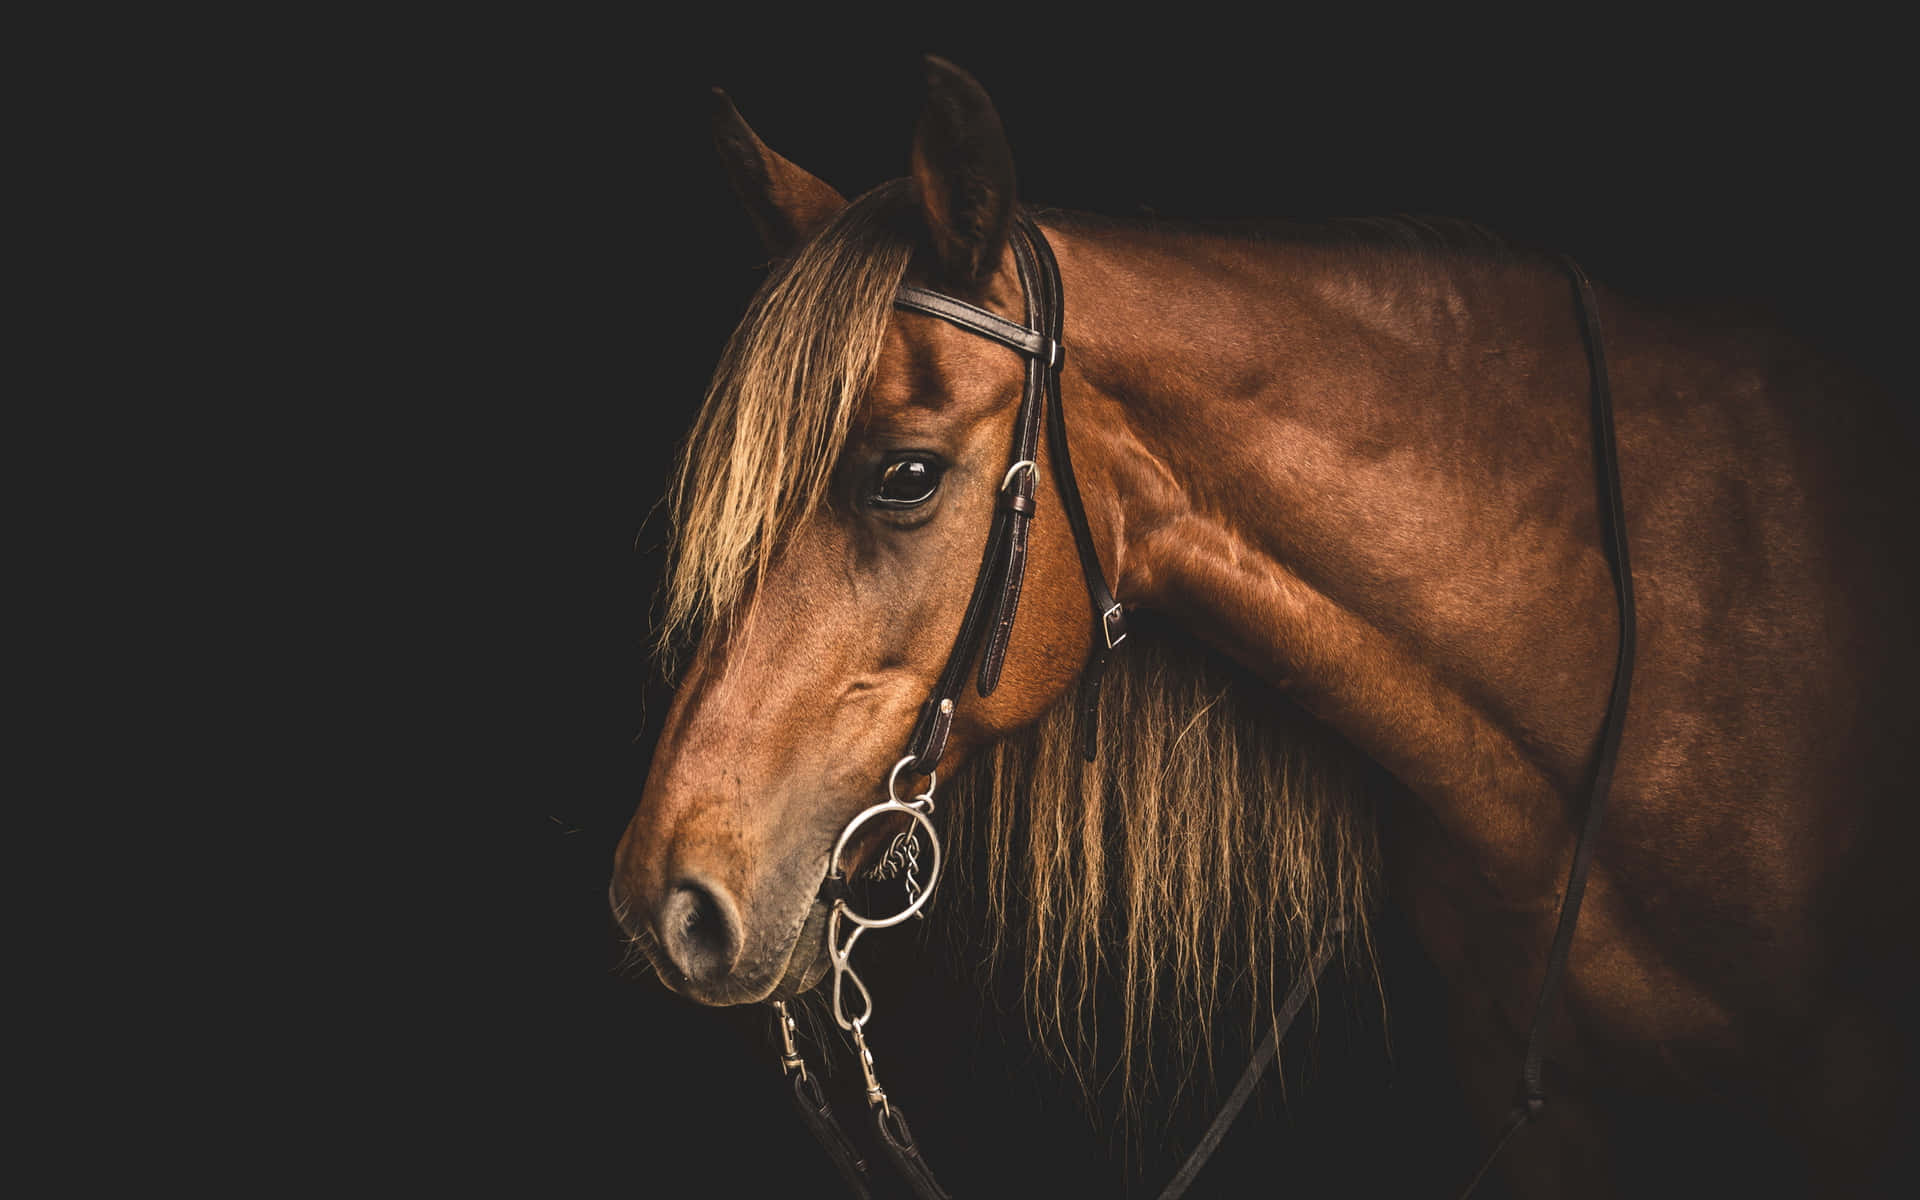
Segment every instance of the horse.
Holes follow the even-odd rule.
[[[1235,979],[1268,1014],[1304,965],[1335,952],[1367,962],[1373,906],[1392,895],[1443,978],[1461,1082],[1490,1141],[1509,1108],[1601,745],[1623,622],[1609,559],[1580,309],[1561,266],[1463,224],[1390,220],[1215,228],[1027,208],[1017,197],[1013,154],[989,96],[965,71],[932,57],[907,175],[851,200],[766,146],[720,93],[713,122],[721,161],[776,266],[726,347],[670,491],[674,535],[658,645],[679,683],[609,888],[614,915],[669,987],[702,1004],[785,1003],[845,970],[832,883],[895,858],[900,836],[849,824],[888,804],[932,834],[930,815],[893,791],[900,766],[961,776],[943,801],[979,830],[994,930],[1023,924],[1032,1011],[1069,1046],[1106,979],[1123,995],[1123,1058],[1153,1036],[1198,1037]],[[1913,832],[1913,537],[1897,488],[1903,443],[1886,396],[1781,332],[1665,311],[1597,286],[1638,628],[1634,678],[1564,983],[1541,1016],[1553,1102],[1497,1164],[1516,1196],[1603,1196],[1664,1186],[1633,1153],[1636,1102],[1688,1096],[1788,1150],[1795,1185],[1826,1195],[1878,1194],[1897,1170],[1914,1052],[1899,855]],[[996,502],[1023,464],[1039,491],[1000,679],[955,703],[935,762],[899,758],[949,658]],[[897,300],[903,285],[943,293],[1020,326],[1030,301],[1014,248],[1029,221],[1055,257],[1065,308],[1057,375],[1072,468],[1054,439],[1009,471],[1006,453],[1029,368],[1020,353]],[[1098,574],[1130,617],[1131,644],[1105,647],[1086,602]],[[1092,562],[1062,519],[1062,478],[1077,478]],[[1092,664],[1106,669],[1097,699],[1075,702]]]

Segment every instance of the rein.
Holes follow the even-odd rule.
[[[1599,829],[1609,795],[1630,693],[1636,647],[1636,615],[1609,380],[1596,298],[1586,274],[1570,256],[1560,259],[1572,279],[1589,361],[1597,467],[1603,502],[1604,546],[1614,580],[1620,622],[1614,677],[1585,815],[1575,849],[1548,960],[1530,1024],[1516,1098],[1496,1142],[1459,1197],[1467,1200],[1517,1132],[1543,1115],[1547,1101],[1543,1077],[1546,1014],[1557,997],[1577,924]]]
[[[978,574],[952,650],[887,781],[888,799],[855,815],[836,841],[819,899],[831,906],[827,933],[834,1021],[854,1036],[875,1128],[900,1174],[920,1200],[951,1200],[919,1152],[906,1118],[881,1087],[864,1030],[874,1011],[872,996],[849,964],[854,945],[867,929],[891,927],[920,914],[932,897],[943,861],[932,821],[937,766],[950,737],[955,703],[977,658],[976,692],[989,697],[999,683],[1024,580],[1042,427],[1052,450],[1050,462],[1086,581],[1093,622],[1093,654],[1082,676],[1079,697],[1087,761],[1096,759],[1098,691],[1112,652],[1127,638],[1125,613],[1106,583],[1072,466],[1061,403],[1063,299],[1056,259],[1039,227],[1022,212],[1008,238],[1027,305],[1026,326],[958,299],[911,285],[900,285],[893,306],[943,320],[1016,351],[1026,358],[1026,383],[1015,423],[1011,462],[1001,482]],[[1466,1200],[1518,1132],[1545,1113],[1544,1042],[1546,1015],[1559,993],[1617,757],[1630,689],[1635,649],[1635,612],[1608,376],[1596,299],[1586,275],[1570,257],[1561,259],[1572,280],[1589,367],[1606,552],[1615,585],[1620,624],[1614,679],[1587,805],[1524,1053],[1516,1101],[1487,1157],[1460,1196]],[[1270,1031],[1199,1143],[1160,1196],[1175,1200],[1189,1188],[1240,1113],[1335,950],[1343,922],[1292,987]],[[784,1001],[774,1001],[784,1071],[791,1076],[796,1107],[857,1198],[870,1198],[871,1172],[834,1115],[796,1047],[794,1022]],[[855,911],[843,858],[855,833],[870,821],[895,814],[907,817],[909,828],[895,835],[869,877],[905,876],[908,904],[899,913],[878,918]],[[902,801],[897,790],[902,773],[928,779],[925,789]],[[925,884],[918,877],[923,830],[932,856]],[[857,992],[860,1012],[850,1016],[849,999]]]

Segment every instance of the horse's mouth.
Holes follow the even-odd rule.
[[[827,972],[829,965],[826,936],[830,906],[817,896],[812,902],[791,950],[784,970],[768,999],[789,1000],[817,985]]]
[[[821,890],[816,893],[802,922],[780,977],[766,998],[772,1000],[790,1000],[818,985],[828,972],[831,964],[827,933],[833,905],[820,894],[825,891],[825,873],[823,869]],[[848,875],[856,877],[862,875],[888,841],[888,832],[877,825],[856,842],[848,856]]]

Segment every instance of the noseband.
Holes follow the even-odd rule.
[[[827,936],[834,1019],[855,1041],[876,1126],[892,1160],[920,1200],[951,1200],[921,1156],[904,1116],[880,1086],[864,1029],[875,1010],[870,992],[849,965],[852,949],[865,930],[890,927],[922,914],[940,877],[941,849],[933,823],[935,772],[951,734],[955,705],[977,658],[976,691],[986,698],[999,684],[1026,570],[1029,524],[1034,515],[1042,422],[1051,448],[1051,465],[1079,557],[1091,606],[1092,655],[1082,675],[1079,699],[1086,760],[1096,758],[1099,689],[1112,652],[1127,638],[1126,615],[1106,583],[1073,469],[1060,398],[1063,299],[1056,259],[1040,228],[1021,212],[1008,239],[1025,298],[1028,324],[1022,325],[954,297],[903,283],[894,296],[893,307],[932,316],[1015,350],[1026,358],[1025,384],[1007,470],[1002,478],[978,574],[950,654],[887,781],[888,799],[855,815],[836,840],[819,898],[830,906]],[[1586,810],[1528,1038],[1517,1100],[1496,1143],[1462,1196],[1469,1195],[1518,1130],[1544,1112],[1543,1019],[1557,994],[1575,928],[1620,740],[1634,661],[1635,617],[1609,387],[1596,300],[1584,272],[1570,259],[1561,260],[1572,280],[1588,359],[1606,538],[1621,619],[1614,680]],[[1220,1112],[1161,1196],[1173,1200],[1185,1192],[1235,1119],[1333,952],[1331,940],[1298,975],[1269,1033]],[[795,1026],[784,1001],[775,1001],[778,1031],[799,1112],[859,1198],[870,1196],[867,1166],[839,1125],[796,1048]],[[893,916],[877,917],[855,911],[844,859],[855,834],[872,821],[897,814],[909,820],[868,875],[879,879],[904,874],[909,903]],[[902,773],[928,780],[925,789],[902,801],[897,791]],[[922,830],[932,857],[924,884],[919,878]],[[848,1015],[848,998],[858,993],[859,1015]]]

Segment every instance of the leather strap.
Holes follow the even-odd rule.
[[[870,1200],[868,1168],[832,1112],[817,1081],[803,1070],[791,1075],[794,1102],[807,1127],[827,1154],[857,1200]]]
[[[1276,1055],[1280,1041],[1303,1006],[1308,993],[1323,973],[1335,950],[1338,936],[1345,932],[1346,926],[1343,921],[1333,928],[1334,935],[1316,956],[1309,971],[1302,971],[1297,977],[1269,1033],[1257,1050],[1221,1109],[1179,1171],[1161,1193],[1160,1200],[1178,1200],[1193,1182],[1236,1120],[1250,1097],[1260,1076]]]
[[[1602,496],[1603,543],[1613,575],[1620,625],[1613,683],[1585,813],[1524,1052],[1518,1093],[1498,1140],[1460,1196],[1466,1200],[1518,1131],[1544,1113],[1547,1099],[1543,1078],[1545,1025],[1563,979],[1617,759],[1630,692],[1636,648],[1636,615],[1610,390],[1598,304],[1587,276],[1572,258],[1561,259],[1571,278],[1589,363],[1597,469]]]
[[[953,297],[911,285],[900,285],[894,300],[895,307],[917,311],[943,319],[1021,352],[1027,356],[1045,361],[1059,356],[1059,344],[1035,330],[1004,319],[989,311]]]
[[[897,1106],[890,1103],[874,1108],[874,1119],[883,1143],[890,1157],[919,1200],[951,1200],[950,1195],[940,1185],[919,1151],[903,1112]]]
[[[1128,635],[1124,610],[1108,588],[1099,560],[1072,464],[1059,393],[1058,367],[1046,376],[1049,399],[1047,406],[1048,433],[1054,452],[1052,463],[1062,502],[1080,559],[1092,609],[1093,631],[1093,656],[1082,674],[1080,688],[1081,725],[1085,735],[1084,758],[1091,763],[1097,756],[1099,690],[1112,652]],[[1039,278],[1043,288],[1059,289],[1058,269],[1051,248],[1035,226],[1032,239],[1040,262]],[[1041,331],[1058,340],[1063,306],[1055,297],[1042,311],[1051,314],[1051,326],[1043,323]]]

